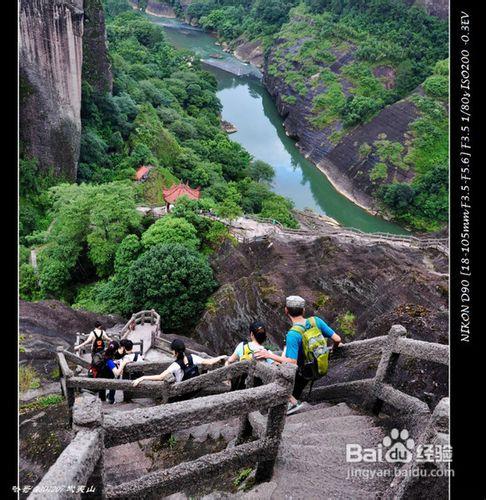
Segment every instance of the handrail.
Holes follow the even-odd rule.
[[[136,324],[144,324],[148,318],[150,323],[156,325],[156,333],[160,334],[160,315],[156,311],[152,309],[153,310],[144,310],[133,314],[130,319],[121,330],[120,335],[121,338],[126,338],[130,331],[131,331],[135,328]]]
[[[187,462],[182,463],[165,470],[159,470],[148,474],[139,479],[132,480],[119,485],[107,487],[106,498],[111,499],[144,497],[146,495],[151,495],[160,498],[176,493],[181,490],[181,484],[193,484],[198,479],[204,477],[214,477],[229,470],[249,466],[265,458],[270,450],[278,449],[279,439],[263,438],[243,444]]]
[[[393,325],[390,330],[388,335],[365,340],[352,342],[334,350],[332,358],[345,358],[350,355],[359,355],[361,349],[382,354],[374,378],[363,379],[316,387],[311,396],[311,400],[346,400],[356,402],[357,399],[377,415],[385,402],[407,415],[415,414],[418,419],[430,417],[430,411],[426,403],[397,389],[386,383],[386,379],[390,377],[396,368],[399,356],[404,355],[427,361],[449,365],[449,347],[446,345],[405,338],[407,331],[402,325]]]
[[[237,416],[241,416],[243,412],[249,413],[256,410],[266,409],[287,402],[288,392],[285,387],[277,383],[271,383],[259,387],[193,399],[185,401],[106,415],[103,424],[105,432],[105,447],[111,447],[146,438],[158,436],[183,429]]]
[[[266,481],[271,478],[286,417],[288,398],[292,390],[296,367],[288,364],[262,369],[274,381],[255,388],[250,380],[247,389],[223,394],[106,415],[102,412],[100,399],[86,393],[76,400],[73,411],[73,430],[78,433],[43,479],[40,485],[54,485],[71,484],[75,487],[86,484],[96,473],[98,497],[107,498],[158,496],[164,497],[179,490],[181,481],[188,483],[195,481],[203,475],[214,474],[244,465],[256,465],[256,481]],[[103,457],[105,447],[110,447],[227,418],[238,415],[241,421],[238,439],[234,448],[217,453],[209,454],[192,461],[183,463],[166,470],[157,471],[120,485],[112,486],[105,484],[104,464]],[[246,431],[249,412],[268,409],[268,414],[265,434],[257,440],[245,443]],[[223,374],[232,376],[246,372],[251,380],[252,373],[259,372],[258,366],[264,363],[243,361],[214,371],[206,376],[206,384],[221,378]],[[143,381],[137,389],[155,391],[166,390],[167,383]],[[84,381],[79,377],[63,377],[71,389]],[[118,387],[131,381],[110,380],[110,386]],[[89,385],[97,385],[98,379],[89,379]],[[30,498],[37,500],[43,497],[33,493]],[[177,387],[189,387],[185,382],[181,382]],[[58,358],[63,358],[63,353],[58,350]],[[53,495],[49,498],[67,498]]]
[[[103,419],[100,400],[91,395],[86,395],[77,401],[73,419],[73,429],[76,434],[74,438],[63,451],[41,480],[39,484],[34,487],[28,498],[30,500],[43,500],[47,498],[57,500],[80,497],[77,487],[85,486],[89,481],[99,498],[103,488],[103,432],[101,425]]]

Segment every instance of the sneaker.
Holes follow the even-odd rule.
[[[296,404],[293,404],[289,402],[287,408],[287,415],[290,415],[294,413],[300,409],[303,405],[303,403],[299,401],[298,400]]]
[[[115,400],[108,399],[108,403],[110,404],[114,404],[115,402]]]

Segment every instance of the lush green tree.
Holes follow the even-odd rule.
[[[279,195],[275,195],[270,198],[265,200],[262,205],[262,210],[260,215],[265,218],[269,218],[279,222],[283,225],[290,228],[298,228],[298,223],[292,213],[293,206],[292,202]]]
[[[198,248],[200,244],[197,234],[196,228],[189,222],[182,218],[168,215],[159,219],[144,232],[141,239],[143,247],[147,249],[152,246],[162,244],[180,244],[194,250]]]
[[[245,175],[250,164],[250,155],[243,148],[240,144],[229,140],[223,136],[220,138],[207,142],[208,150],[208,160],[215,163],[222,165],[224,178],[229,181],[242,179]]]
[[[26,263],[20,265],[19,272],[19,297],[23,300],[37,300],[42,298],[38,281],[38,278],[34,269],[30,264]]]
[[[393,183],[393,184],[382,186],[380,193],[383,200],[388,207],[400,213],[406,211],[410,207],[413,202],[414,196],[415,195],[414,190],[409,184],[403,183]]]
[[[347,99],[346,103],[341,112],[343,117],[344,126],[352,126],[366,121],[374,115],[380,108],[382,104],[381,102],[369,97],[361,96],[353,96]]]
[[[157,159],[161,166],[170,166],[177,158],[180,152],[180,147],[176,140],[168,130],[164,128],[158,117],[154,108],[148,104],[141,105],[140,111],[134,123],[134,131],[131,136],[130,141],[132,148],[142,144],[149,148],[152,153]]]
[[[227,185],[226,195],[223,201],[217,206],[215,211],[217,215],[224,219],[232,220],[242,215],[242,210],[240,205],[241,201],[241,195],[234,183],[231,183]]]
[[[275,171],[273,167],[267,163],[261,160],[255,160],[250,164],[249,171],[249,175],[254,181],[261,182],[271,182],[275,175]]]
[[[423,85],[425,91],[428,96],[435,98],[444,99],[444,100],[448,98],[449,90],[449,81],[447,77],[442,75],[433,75],[426,79]]]
[[[41,285],[45,292],[55,296],[60,296],[74,277],[74,272],[83,275],[83,265],[77,267],[85,256],[99,278],[112,274],[116,249],[125,236],[139,228],[141,217],[135,209],[134,195],[132,186],[124,183],[110,183],[101,185],[61,185],[51,188],[53,222],[47,237],[47,244],[39,254],[40,276]]]
[[[184,331],[189,326],[194,324],[203,310],[208,297],[215,287],[212,271],[206,258],[182,245],[155,245],[141,255],[131,267],[128,282],[127,294],[134,310],[147,309],[154,309],[158,311],[165,331]]]

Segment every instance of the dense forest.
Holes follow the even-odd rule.
[[[55,298],[92,311],[124,314],[143,308],[157,308],[169,332],[194,324],[216,286],[208,257],[231,237],[223,223],[200,216],[204,209],[231,220],[245,213],[272,218],[289,227],[297,227],[290,201],[269,190],[274,173],[270,165],[252,158],[238,143],[230,141],[221,127],[221,106],[216,96],[216,79],[203,68],[192,52],[174,49],[166,40],[162,30],[122,0],[104,0],[108,48],[113,77],[113,93],[102,93],[84,80],[82,87],[82,138],[77,183],[71,183],[39,170],[36,158],[20,154],[20,297],[27,300]],[[396,0],[285,0],[197,0],[183,12],[227,41],[259,39],[277,58],[267,71],[282,75],[297,95],[306,93],[316,86],[315,73],[326,90],[313,98],[313,127],[324,128],[333,122],[342,124],[342,134],[370,120],[385,106],[404,98],[412,100],[420,115],[411,125],[410,140],[406,146],[383,139],[360,146],[360,156],[379,158],[369,176],[384,207],[400,221],[418,230],[437,230],[447,221],[448,143],[448,118],[446,108],[448,89],[447,32],[445,23]],[[136,206],[163,205],[162,189],[179,181],[203,189],[200,201],[181,200],[170,215],[156,221],[137,212]],[[352,84],[352,94],[345,97],[342,81],[324,67],[332,63],[334,48],[353,49],[353,61],[342,71]],[[372,70],[378,63],[390,65],[395,73],[395,85],[388,89]],[[385,182],[390,167],[414,170],[413,182]],[[152,165],[148,180],[140,184],[133,180],[137,167]],[[183,13],[179,0],[170,0],[178,13]],[[299,50],[287,51],[298,40]],[[38,266],[33,267],[32,253]]]
[[[367,123],[386,106],[410,97],[416,105],[420,116],[409,128],[410,144],[391,143],[383,138],[376,145],[362,144],[363,160],[371,154],[376,160],[373,170],[369,174],[369,180],[384,209],[398,221],[416,230],[435,231],[446,225],[448,214],[448,116],[447,112],[448,88],[448,30],[446,22],[429,15],[421,8],[408,6],[402,0],[198,0],[185,7],[177,0],[170,0],[176,12],[198,22],[203,27],[216,32],[233,46],[246,40],[259,40],[268,52],[272,51],[272,59],[267,69],[270,75],[282,78],[292,91],[282,99],[289,105],[295,105],[299,96],[310,100],[313,106],[310,126],[323,131],[331,143],[336,144],[357,126]],[[390,172],[397,169],[413,172],[413,182],[399,182]],[[347,56],[349,62],[337,70],[333,68],[338,56]]]
[[[36,159],[22,155],[20,161],[20,297],[29,300],[53,298],[97,312],[128,314],[137,309],[157,308],[168,330],[180,328],[195,321],[216,286],[207,258],[225,239],[232,240],[224,224],[200,216],[201,210],[211,210],[222,217],[232,219],[243,213],[251,213],[273,218],[290,227],[297,227],[289,200],[270,192],[269,183],[274,173],[271,166],[255,160],[238,144],[229,140],[220,123],[220,104],[216,96],[216,83],[213,77],[202,69],[192,53],[175,50],[165,40],[162,30],[131,9],[124,0],[106,2],[108,44],[114,81],[112,94],[98,92],[84,80],[82,91],[82,126],[81,149],[77,183],[71,184],[38,171]],[[140,215],[135,208],[139,205],[163,205],[162,189],[180,181],[202,188],[200,201],[180,200],[170,215],[156,221]],[[142,184],[134,181],[135,170],[142,165],[152,165],[148,180]],[[29,259],[32,250],[36,252],[38,268],[34,269]]]

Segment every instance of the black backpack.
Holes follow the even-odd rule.
[[[97,352],[92,355],[92,360],[88,375],[92,378],[97,378],[101,376],[105,370],[106,366],[106,360],[103,352]]]
[[[98,337],[96,333],[93,330],[92,334],[93,333],[95,337],[95,339],[92,345],[92,352],[93,356],[96,353],[101,352],[105,350],[105,343],[103,339],[103,334],[104,332],[102,331],[100,336]]]
[[[184,374],[182,381],[184,381],[195,377],[199,375],[199,371],[198,366],[193,363],[192,355],[188,354],[186,356],[189,364],[185,365],[183,360],[178,360],[175,362],[179,365],[182,370]]]

